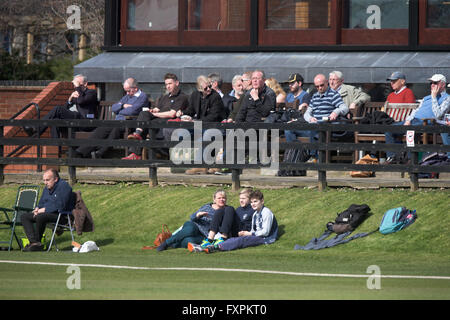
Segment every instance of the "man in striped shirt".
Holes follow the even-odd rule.
[[[342,99],[340,93],[328,87],[328,80],[324,74],[317,74],[314,79],[314,86],[316,87],[317,91],[312,97],[309,105],[304,115],[305,120],[310,123],[317,123],[329,121],[333,123],[337,123],[340,116],[345,117],[349,111],[349,109]],[[309,134],[311,143],[317,142],[318,136],[318,132],[314,131],[310,131]],[[311,150],[310,155],[317,159],[317,150]]]

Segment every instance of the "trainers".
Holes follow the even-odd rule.
[[[225,240],[221,237],[220,237],[216,239],[213,244],[214,246],[218,246],[219,244],[224,242]]]
[[[215,245],[211,245],[207,246],[204,250],[204,252],[208,254],[211,253],[218,251],[219,251],[219,247]]]
[[[127,136],[127,139],[138,140],[143,140],[142,136],[135,132]]]
[[[127,157],[123,157],[122,160],[141,160],[142,157],[138,155],[137,155],[134,153],[130,153]]]
[[[205,238],[207,239],[204,239],[200,245],[202,248],[205,248],[209,245],[213,245],[214,243],[213,241],[213,243],[208,240],[210,239]]]
[[[201,252],[205,250],[200,246],[200,245],[189,242],[187,247],[190,252]]]

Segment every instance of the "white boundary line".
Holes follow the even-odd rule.
[[[359,275],[357,274],[340,274],[318,273],[285,272],[283,271],[258,270],[250,269],[204,268],[174,267],[142,267],[128,266],[112,265],[90,264],[64,263],[46,262],[24,261],[0,260],[0,263],[19,264],[40,265],[63,266],[76,266],[81,267],[104,268],[117,269],[140,270],[156,270],[179,271],[209,271],[232,272],[243,272],[252,273],[271,274],[316,277],[329,277],[352,278],[366,278],[372,275],[370,274]],[[450,280],[450,276],[425,276],[403,275],[380,275],[380,278],[403,279],[425,279],[446,280]]]

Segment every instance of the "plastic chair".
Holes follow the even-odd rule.
[[[0,207],[0,211],[2,211],[4,215],[5,220],[0,222],[3,225],[7,225],[7,227],[1,227],[0,229],[10,229],[10,236],[8,241],[0,241],[0,243],[8,243],[8,250],[9,252],[12,248],[13,237],[15,237],[20,249],[22,249],[22,245],[17,236],[15,232],[15,227],[19,225],[20,226],[22,225],[21,220],[21,215],[26,212],[31,212],[37,205],[40,187],[36,185],[25,185],[19,187],[14,205],[10,208],[6,208]],[[8,214],[9,212],[11,216]]]

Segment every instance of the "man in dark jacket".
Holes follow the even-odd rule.
[[[30,243],[22,251],[43,251],[43,244],[40,242],[45,230],[47,223],[57,221],[59,211],[70,211],[74,208],[75,200],[73,196],[72,189],[67,182],[59,178],[58,172],[54,169],[49,169],[44,172],[43,179],[45,187],[37,207],[32,212],[22,213],[21,218],[22,223],[26,235]],[[36,224],[35,228],[32,224]],[[65,223],[65,221],[60,222]]]
[[[247,92],[244,97],[242,103],[240,110],[236,118],[236,122],[261,122],[271,113],[269,112],[276,109],[276,95],[274,91],[265,85],[265,76],[263,71],[259,70],[255,70],[252,74],[252,89]]]
[[[97,118],[98,106],[97,91],[87,88],[88,82],[86,77],[80,74],[75,76],[72,82],[74,89],[64,106],[56,106],[47,114],[42,118],[43,120],[59,119],[65,120],[70,119],[92,119]],[[67,132],[67,128],[59,127],[51,127],[51,138],[60,138],[62,132]],[[34,135],[36,132],[34,127],[24,127],[25,132],[30,136]],[[48,128],[46,127],[40,127],[40,135]]]

